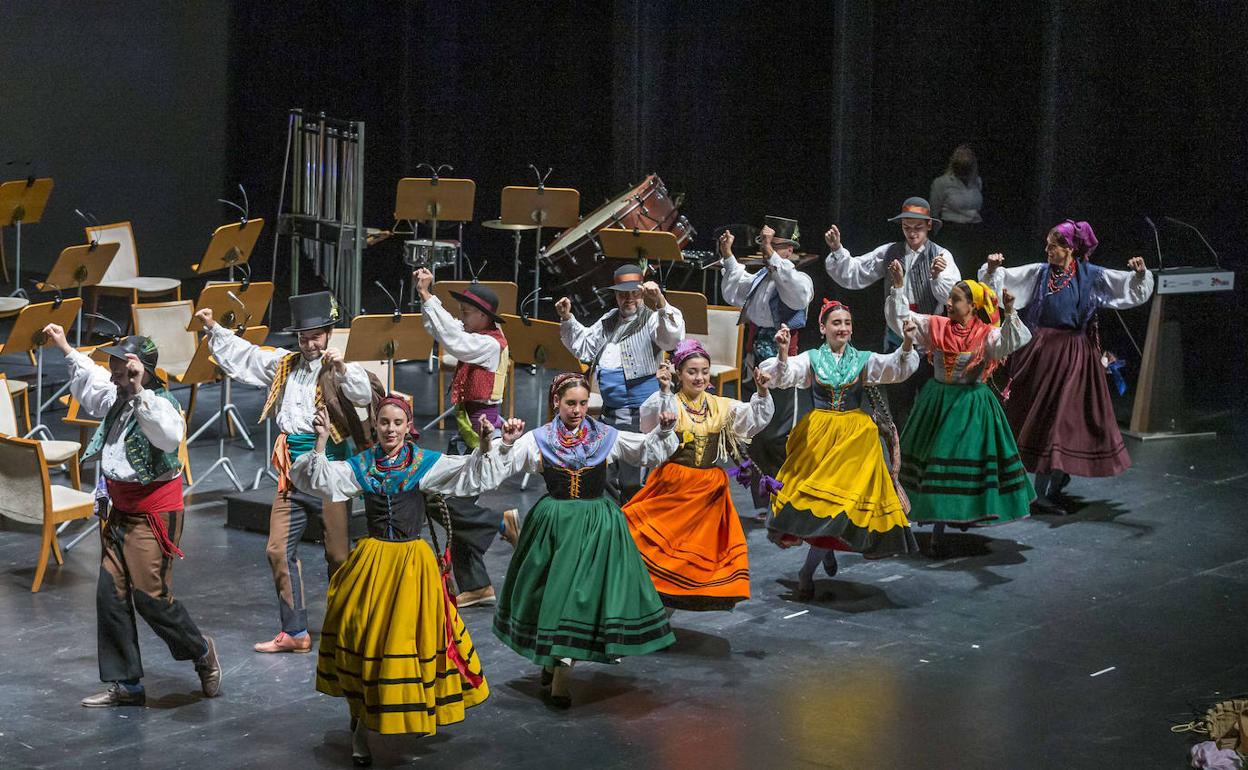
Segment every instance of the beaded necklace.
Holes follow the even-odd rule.
[[[678,394],[678,399],[683,409],[689,416],[690,421],[696,424],[701,424],[706,422],[709,416],[710,410],[710,405],[705,393],[699,395],[699,403],[691,403],[682,390]]]
[[[1050,265],[1047,280],[1047,295],[1053,295],[1065,289],[1072,281],[1077,271],[1077,266],[1076,261],[1072,259],[1063,270],[1058,271],[1055,265]]]

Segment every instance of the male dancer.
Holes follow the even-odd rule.
[[[212,638],[203,636],[182,603],[172,596],[172,558],[184,556],[178,546],[183,526],[182,475],[178,449],[187,429],[179,404],[156,374],[158,348],[148,337],[132,336],[99,350],[109,356],[109,375],[67,342],[63,327],[51,323],[43,330],[65,355],[69,367],[71,392],[86,412],[103,419],[86,449],[82,460],[101,459],[103,491],[97,486],[97,509],[103,520],[101,532],[101,566],[96,594],[98,659],[101,680],[110,683],[108,690],[81,700],[83,707],[144,706],[143,672],[134,615],[136,611],[168,646],[175,660],[193,660],[205,697],[215,697],[220,692],[221,668]]]
[[[680,309],[668,304],[657,282],[643,282],[643,269],[631,264],[616,269],[612,287],[618,305],[589,327],[583,326],[572,314],[570,301],[566,296],[557,301],[555,308],[561,321],[560,334],[563,343],[579,360],[592,362],[603,404],[602,421],[620,430],[640,431],[640,406],[659,386],[655,376],[664,359],[664,351],[672,351],[685,335],[685,325]],[[641,468],[618,462],[608,469],[608,484],[623,506],[642,486]]]
[[[886,277],[891,262],[901,263],[906,283],[902,291],[912,311],[927,314],[943,314],[950,291],[962,277],[951,253],[930,240],[930,235],[941,226],[940,220],[931,216],[928,201],[920,197],[910,197],[903,203],[901,211],[887,221],[900,222],[903,240],[884,244],[864,255],[852,257],[842,244],[839,228],[834,224],[824,235],[830,252],[824,263],[829,276],[842,287],[853,290],[866,288]],[[889,388],[888,399],[895,425],[902,426],[919,389],[931,375],[931,365],[923,358],[916,375]],[[884,352],[891,352],[900,347],[902,340],[890,329],[886,329]]]
[[[451,401],[456,407],[458,434],[452,439],[451,453],[465,454],[478,447],[479,439],[477,427],[483,417],[497,429],[502,425],[499,409],[505,389],[509,360],[506,337],[499,327],[504,321],[498,314],[499,298],[489,287],[475,283],[464,291],[450,293],[458,301],[460,321],[451,316],[432,292],[433,274],[422,267],[413,273],[413,281],[421,300],[423,324],[445,352],[453,356],[457,362],[451,385]],[[456,604],[461,607],[495,602],[495,593],[482,557],[500,531],[515,546],[510,534],[519,532],[518,512],[512,508],[500,515],[478,504],[475,497],[446,497],[445,501],[452,518],[452,565],[457,591]]]
[[[767,216],[757,242],[766,261],[764,268],[750,275],[731,253],[735,237],[726,229],[718,240],[722,264],[722,293],[728,303],[741,308],[739,323],[751,323],[751,337],[747,345],[747,371],[777,354],[775,336],[782,324],[792,330],[801,329],[806,323],[806,309],[814,297],[813,281],[809,276],[797,270],[792,260],[795,250],[800,246],[798,224],[795,220]],[[777,474],[785,459],[787,436],[795,422],[797,391],[793,388],[782,389],[771,387],[770,391],[775,405],[775,413],[767,427],[753,438],[748,453],[761,474],[772,477]],[[755,507],[762,510],[762,518],[770,508],[770,493],[761,485],[755,482],[751,487]],[[798,334],[790,337],[790,354],[796,355]]]
[[[284,331],[297,333],[298,351],[262,349],[214,321],[210,307],[195,314],[203,322],[212,354],[227,377],[269,390],[259,420],[274,414],[279,435],[273,447],[272,462],[279,476],[278,487],[270,512],[269,535],[266,550],[279,600],[281,631],[271,640],[254,644],[255,651],[263,653],[308,653],[311,647],[298,546],[317,499],[296,489],[287,475],[292,462],[316,444],[313,421],[318,409],[325,408],[331,417],[331,442],[327,453],[332,459],[345,460],[352,452],[352,441],[359,448],[371,442],[353,407],[370,407],[384,389],[357,363],[345,364],[341,352],[328,347],[330,334],[339,317],[338,306],[328,291],[290,297],[292,324]],[[319,499],[325,542],[325,553],[330,578],[349,555],[348,515],[350,502],[336,502],[324,497]]]

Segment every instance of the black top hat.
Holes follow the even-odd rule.
[[[466,303],[471,305],[487,315],[498,325],[505,322],[498,314],[499,300],[497,294],[489,287],[473,281],[463,292],[450,291],[451,296],[461,303]]]
[[[121,340],[113,345],[101,346],[98,351],[111,357],[125,361],[129,355],[135,355],[154,380],[164,386],[164,381],[155,373],[158,361],[158,350],[155,342],[148,337],[139,335],[132,335]]]
[[[764,224],[775,231],[772,240],[773,247],[791,244],[795,248],[800,248],[800,235],[797,220],[767,215],[764,219]],[[755,244],[761,244],[761,235],[755,238]]]
[[[914,196],[907,198],[904,202],[900,213],[888,220],[890,222],[896,222],[905,219],[918,219],[931,221],[937,228],[942,224],[940,220],[931,216],[929,202],[922,197]]]
[[[283,330],[287,333],[309,331],[335,326],[340,318],[339,308],[332,294],[326,291],[290,296],[291,324]]]
[[[636,291],[644,281],[644,271],[639,265],[633,264],[628,264],[617,268],[614,274],[614,282],[610,289],[617,291]]]

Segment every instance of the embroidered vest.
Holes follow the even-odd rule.
[[[260,424],[273,413],[280,405],[290,373],[299,365],[302,358],[302,353],[296,351],[288,354],[279,363],[258,420]],[[337,443],[341,443],[348,434],[344,427],[331,418],[330,431],[330,438]],[[326,408],[325,400],[320,375],[316,379],[315,394],[315,404],[318,409]]]
[[[936,299],[931,287],[931,265],[944,249],[929,239],[923,246],[910,270],[905,270],[905,294],[912,305],[919,313],[943,315],[945,309]],[[904,271],[907,248],[906,242],[893,242],[885,253],[884,266],[886,270],[889,262],[900,261]]]
[[[147,484],[170,471],[182,469],[177,451],[165,452],[154,446],[139,427],[136,418],[124,432],[123,443],[127,461],[136,472],[139,484]],[[101,453],[106,440],[119,416],[126,406],[127,402],[119,398],[110,408],[84,451],[82,462],[92,461]],[[181,412],[181,406],[166,388],[153,390],[154,394],[170,402]]]
[[[456,366],[451,385],[451,399],[453,404],[460,404],[468,402],[501,402],[506,383],[506,377],[509,366],[509,356],[506,337],[500,329],[492,328],[479,333],[490,337],[500,344],[500,356],[497,372],[478,365],[460,361]]]

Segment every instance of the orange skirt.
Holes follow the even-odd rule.
[[[630,531],[665,606],[687,610],[726,610],[749,597],[748,553],[744,534],[731,499],[728,474],[721,468],[693,468],[666,462],[650,475],[644,486],[623,509]]]

